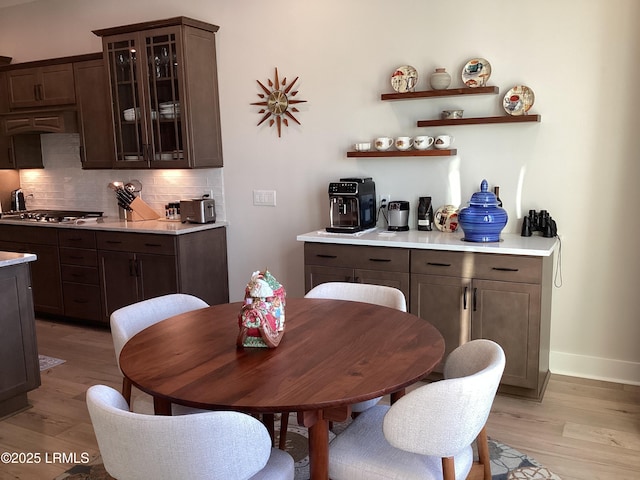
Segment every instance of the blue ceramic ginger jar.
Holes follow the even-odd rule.
[[[464,233],[464,240],[472,242],[498,242],[500,239],[500,234],[507,222],[508,218],[506,211],[499,206],[499,202],[495,194],[488,191],[488,184],[486,180],[481,181],[481,191],[473,194],[467,207],[460,209],[458,217],[459,225],[462,229]]]

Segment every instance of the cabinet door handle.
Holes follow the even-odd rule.
[[[122,241],[108,240],[105,242],[108,244],[122,244]]]
[[[81,256],[74,256],[73,255],[69,256],[70,259],[77,260],[81,260],[85,257]]]
[[[34,84],[33,88],[34,98],[36,101],[40,100],[39,95],[38,84]]]
[[[375,258],[369,258],[369,261],[376,262],[391,262],[391,259]]]
[[[162,245],[163,244],[151,243],[145,243],[144,245],[147,247],[161,247]]]
[[[465,286],[463,296],[463,309],[466,310],[467,308],[467,302],[468,288],[469,287]]]
[[[324,258],[333,259],[337,258],[337,255],[321,254],[317,254],[316,256],[320,258]]]
[[[427,262],[427,265],[433,266],[444,267],[449,267],[452,265],[447,263],[431,262]]]
[[[474,312],[477,311],[477,288],[474,288],[473,291],[473,310]]]
[[[517,272],[520,270],[516,268],[498,267],[493,267],[492,269],[497,271],[512,272]]]
[[[135,261],[134,259],[130,259],[129,262],[129,272],[130,276],[136,276],[135,265]]]

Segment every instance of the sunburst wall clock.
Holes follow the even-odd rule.
[[[299,77],[297,77],[288,85],[286,77],[280,80],[276,66],[274,80],[268,79],[268,88],[258,80],[256,81],[264,93],[257,93],[263,101],[250,103],[250,104],[267,108],[261,108],[258,113],[264,115],[257,124],[258,126],[268,120],[270,128],[274,123],[277,127],[278,137],[281,137],[282,125],[289,127],[289,119],[300,125],[300,121],[292,114],[300,111],[293,105],[306,102],[306,100],[292,99],[298,94],[298,90],[293,90],[295,84]]]

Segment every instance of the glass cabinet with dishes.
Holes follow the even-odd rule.
[[[222,158],[215,46],[215,33],[219,27],[183,17],[94,31],[103,38],[103,52],[109,76],[116,148],[115,168],[189,168],[222,166]]]

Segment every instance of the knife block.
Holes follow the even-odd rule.
[[[131,210],[125,211],[125,221],[133,221],[156,220],[161,216],[154,210],[145,202],[141,198],[137,197],[131,202],[130,206]]]

